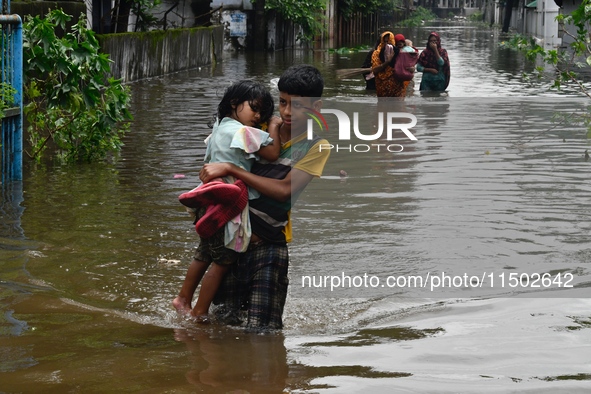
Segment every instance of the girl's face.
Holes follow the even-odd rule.
[[[260,122],[260,110],[255,104],[254,108],[250,105],[249,101],[245,101],[232,108],[233,110],[231,117],[246,126],[257,126]]]

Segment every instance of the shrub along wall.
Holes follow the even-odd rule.
[[[213,64],[221,60],[223,44],[223,26],[218,26],[209,27],[187,28],[145,32],[98,35],[102,53],[108,53],[112,61],[111,68],[111,75],[126,82],[130,82],[142,79],[195,68],[201,66]]]

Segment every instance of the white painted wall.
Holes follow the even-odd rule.
[[[559,12],[559,7],[555,4],[553,0],[538,0],[536,12],[537,14],[537,18],[535,28],[534,35],[543,40],[544,47],[555,47],[561,45],[561,40],[559,37],[559,27],[558,23],[555,19]]]

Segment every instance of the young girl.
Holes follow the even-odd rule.
[[[206,322],[209,307],[224,275],[229,270],[229,265],[237,261],[239,252],[245,252],[250,238],[250,226],[247,203],[248,193],[246,186],[240,181],[227,176],[225,179],[207,183],[179,196],[179,200],[186,206],[197,210],[196,229],[200,238],[200,242],[189,268],[179,295],[173,301],[173,305],[180,313],[192,315],[198,322]],[[206,140],[207,144],[205,162],[230,162],[249,171],[257,156],[271,162],[278,159],[280,150],[279,134],[280,118],[276,117],[271,118],[274,108],[273,98],[268,90],[261,84],[253,81],[245,80],[234,84],[227,89],[218,107],[216,120],[211,134]],[[191,306],[193,294],[200,280],[203,280],[197,302],[191,311]],[[269,121],[268,133],[254,127]],[[250,196],[256,197],[254,189]]]

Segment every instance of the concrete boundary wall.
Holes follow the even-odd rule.
[[[148,78],[191,69],[221,61],[223,44],[223,26],[206,27],[175,29],[160,31],[98,35],[102,53],[108,54],[113,62],[111,66],[111,75],[126,82],[130,82]]]

